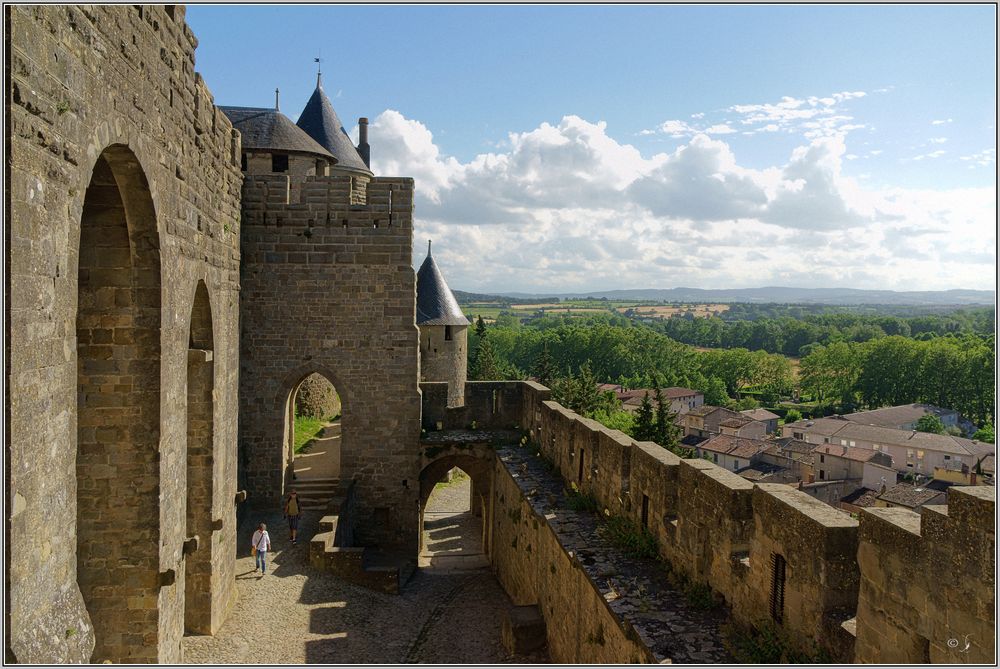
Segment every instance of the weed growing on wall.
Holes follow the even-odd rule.
[[[802,664],[828,663],[831,658],[813,642],[810,648],[805,648],[793,643],[788,633],[770,621],[762,621],[753,626],[745,626],[733,623],[722,626],[723,642],[727,649],[739,663],[760,664],[775,664],[779,663]]]
[[[683,593],[688,605],[695,609],[706,610],[717,608],[723,604],[722,598],[714,592],[708,584],[691,580],[684,572],[674,569],[669,562],[664,560],[663,562],[668,581],[673,588]]]
[[[596,499],[591,495],[579,491],[574,483],[570,488],[566,490],[566,502],[568,507],[573,511],[594,513],[598,511],[599,505]]]
[[[633,557],[652,559],[658,559],[659,555],[657,541],[654,535],[646,528],[642,527],[630,519],[617,516],[612,516],[607,518],[598,531],[604,538],[627,554]]]

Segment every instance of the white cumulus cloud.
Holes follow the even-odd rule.
[[[673,153],[644,156],[634,147],[612,137],[606,124],[570,115],[522,133],[511,133],[501,148],[463,162],[442,154],[427,126],[389,109],[372,122],[372,157],[375,174],[412,176],[416,179],[415,240],[434,238],[437,260],[453,288],[478,291],[558,292],[632,287],[802,285],[844,285],[903,289],[988,288],[992,286],[996,217],[994,188],[928,191],[866,189],[842,173],[849,155],[844,133],[821,134],[795,148],[785,161],[763,169],[746,167],[728,144],[677,120],[669,129],[692,133]],[[749,111],[775,117],[796,110],[835,109],[849,92],[811,101],[786,99],[765,110]],[[986,152],[966,157],[969,165],[996,157]],[[422,261],[423,243],[416,243],[414,262]]]

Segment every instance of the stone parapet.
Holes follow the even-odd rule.
[[[528,448],[499,448],[495,464],[494,485],[488,510],[490,557],[495,573],[516,606],[537,606],[543,619],[549,654],[556,663],[719,663],[733,660],[722,647],[720,625],[725,619],[723,612],[699,610],[687,603],[683,594],[672,588],[661,565],[649,560],[625,556],[602,532],[603,523],[594,513],[571,510],[564,492],[564,481]]]
[[[858,559],[860,577],[855,661],[887,663],[995,663],[995,488],[955,486],[949,490],[949,506],[925,506],[919,514],[903,509],[865,509],[860,520]]]
[[[684,460],[653,443],[638,443],[550,401],[541,386],[524,384],[521,425],[526,426],[538,451],[561,477],[563,484],[594,498],[602,512],[631,518],[656,536],[661,556],[695,582],[707,584],[731,606],[733,621],[750,626],[775,625],[795,652],[843,662],[993,662],[994,655],[995,489],[988,487],[951,487],[948,506],[926,506],[919,514],[899,509],[866,509],[859,520],[786,485],[754,484],[705,460]],[[509,578],[513,591],[530,593],[541,581],[518,582]],[[493,552],[510,549],[510,541],[493,540]]]

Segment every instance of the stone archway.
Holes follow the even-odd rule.
[[[198,281],[192,305],[188,343],[187,370],[187,437],[186,460],[186,536],[184,564],[184,628],[187,633],[212,634],[212,600],[214,591],[212,573],[214,434],[214,344],[212,311],[208,291],[204,281]]]
[[[493,471],[493,458],[462,453],[450,453],[437,458],[424,467],[420,475],[420,538],[418,554],[418,564],[425,567],[442,567],[448,569],[485,566],[488,553],[488,531],[482,515],[483,496],[489,494]],[[452,482],[450,475],[455,470],[469,479]],[[455,499],[453,489],[457,483],[463,499]],[[443,507],[435,504],[435,499],[450,498]],[[443,489],[436,489],[440,483]]]
[[[146,176],[137,158],[127,146],[118,144],[107,147],[97,159],[84,199],[80,230],[76,323],[77,347],[77,384],[76,535],[77,581],[93,626],[96,642],[92,659],[120,662],[156,662],[158,658],[159,527],[160,461],[160,253],[155,211]]]
[[[345,464],[349,452],[350,432],[343,427],[350,422],[347,405],[332,373],[322,368],[311,368],[304,371],[299,370],[291,379],[283,405],[284,417],[282,456],[284,467],[282,495],[295,488],[303,509],[322,509],[337,494],[341,481],[351,478]]]

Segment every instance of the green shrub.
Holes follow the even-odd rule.
[[[709,610],[718,606],[718,602],[711,588],[706,583],[690,582],[684,591],[688,605],[695,609],[704,610]]]
[[[599,508],[597,500],[591,495],[580,492],[574,486],[566,490],[566,498],[567,506],[572,510],[582,512],[597,512]]]
[[[658,547],[656,538],[647,528],[643,528],[630,519],[617,516],[610,516],[601,526],[598,531],[604,538],[630,556],[642,558],[655,559],[659,557]]]
[[[768,619],[750,627],[731,623],[722,627],[724,645],[738,663],[753,664],[776,664],[780,663],[801,664],[829,663],[830,657],[812,641],[808,641],[808,647],[793,643],[787,632]]]

